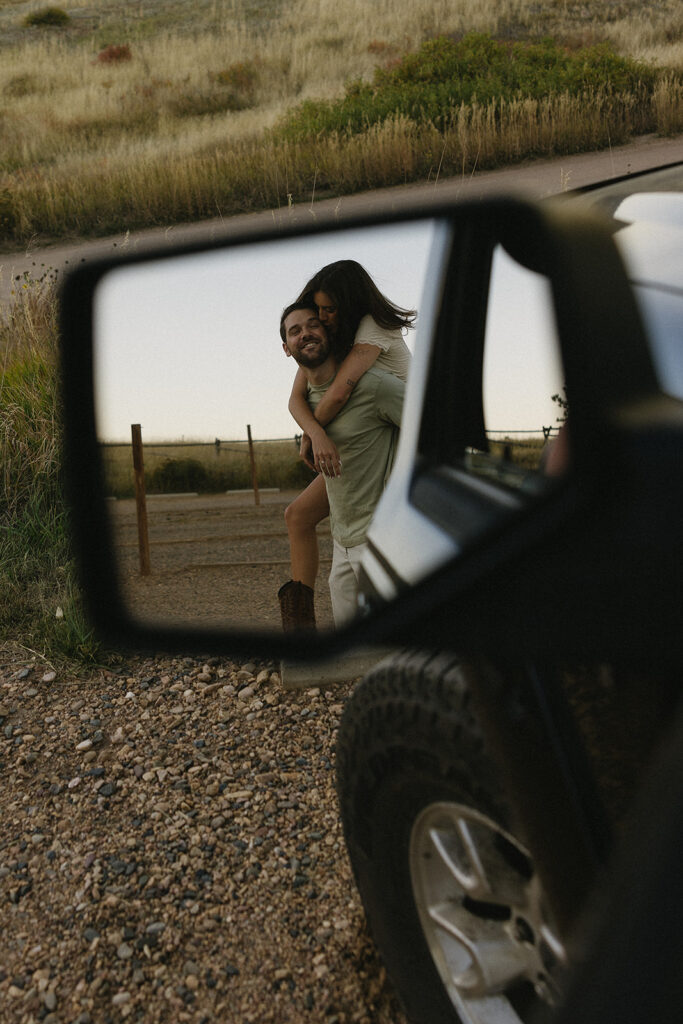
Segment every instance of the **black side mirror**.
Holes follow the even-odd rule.
[[[559,616],[549,611],[548,593],[568,564],[576,575],[584,571],[576,556],[600,506],[603,483],[629,471],[623,426],[636,408],[660,398],[636,304],[606,222],[567,205],[498,200],[408,213],[400,219],[368,218],[332,230],[321,228],[245,236],[209,247],[143,254],[78,269],[66,282],[62,295],[62,368],[66,414],[67,478],[84,587],[96,627],[118,644],[189,651],[225,651],[314,658],[358,644],[382,642],[424,643],[449,615],[448,643],[479,649],[504,632],[490,625],[512,599],[513,613],[555,644],[565,633]],[[369,549],[362,567],[358,618],[349,627],[313,635],[281,635],[277,624],[276,593],[289,574],[282,525],[267,552],[254,546],[255,523],[280,521],[281,507],[268,519],[266,500],[255,508],[254,481],[249,479],[247,503],[236,511],[199,493],[193,511],[213,528],[204,535],[208,546],[230,531],[243,543],[217,555],[181,532],[176,497],[155,506],[151,572],[141,581],[132,500],[113,502],[112,441],[122,441],[129,421],[173,463],[168,443],[199,439],[221,453],[214,412],[247,398],[253,409],[286,405],[290,375],[275,332],[281,308],[317,266],[339,254],[367,262],[398,304],[417,306],[419,314],[395,468],[368,533]],[[570,403],[569,460],[549,474],[543,458],[522,472],[504,438],[494,445],[487,420],[486,361],[502,333],[491,309],[501,255],[524,275],[544,278],[542,313],[527,309],[527,334],[541,331],[535,352],[551,350],[553,370],[537,388],[551,412],[538,415],[552,419],[552,399],[565,383]],[[243,597],[231,615],[220,602],[232,578]],[[517,358],[535,379],[539,357],[521,348]],[[494,617],[486,604],[496,573],[501,581]],[[266,590],[256,595],[256,569],[266,578]],[[612,551],[601,569],[606,582],[614,564]],[[159,525],[165,517],[179,528],[175,537]],[[586,542],[591,552],[603,533],[597,529]],[[577,579],[570,577],[567,588],[577,599]],[[184,558],[173,563],[173,540]],[[533,646],[533,629],[522,634]]]

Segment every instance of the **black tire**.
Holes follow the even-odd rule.
[[[470,706],[470,693],[456,658],[451,655],[404,652],[381,663],[359,684],[344,711],[337,739],[337,787],[347,848],[372,935],[411,1021],[421,1024],[475,1023],[526,1021],[532,1011],[555,999],[551,972],[564,955],[545,919],[540,890],[529,855],[513,835],[497,771],[486,753],[482,736]],[[442,907],[447,918],[453,909],[458,929],[473,922],[476,936],[490,929],[497,952],[486,964],[480,954],[486,943],[477,945],[480,968],[464,951],[461,938],[455,941],[438,921]],[[461,883],[474,862],[461,841],[466,834],[486,869],[467,892]],[[518,955],[522,973],[503,965]]]

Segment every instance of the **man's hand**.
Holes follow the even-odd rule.
[[[341,477],[342,465],[336,445],[329,438],[322,428],[311,437],[313,463],[316,470],[327,477]]]

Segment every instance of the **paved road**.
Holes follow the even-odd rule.
[[[461,198],[481,198],[505,191],[537,198],[683,160],[683,135],[670,139],[645,136],[630,144],[595,153],[580,154],[547,160],[528,161],[517,166],[424,184],[416,184],[372,191],[351,196],[317,201],[314,206],[304,204],[190,224],[121,234],[103,239],[67,242],[19,251],[0,253],[0,303],[8,298],[15,277],[27,271],[39,276],[45,266],[60,271],[79,262],[125,251],[189,242],[229,239],[249,228],[308,223],[313,219],[320,223],[342,222],[347,218],[372,212],[399,211],[407,205],[433,201],[435,194],[445,202]]]

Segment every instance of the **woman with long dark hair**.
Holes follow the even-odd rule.
[[[417,312],[398,307],[381,293],[366,270],[354,260],[341,260],[323,267],[304,287],[298,299],[309,299],[326,329],[339,366],[336,377],[313,413],[307,401],[307,382],[301,368],[297,373],[289,403],[290,412],[303,431],[301,454],[305,461],[319,474],[286,509],[285,517],[289,538],[292,579],[279,593],[285,629],[315,628],[313,593],[319,562],[316,526],[330,513],[323,476],[339,476],[343,471],[336,446],[323,429],[344,408],[361,376],[373,365],[406,380],[411,356],[402,332],[413,327]]]

